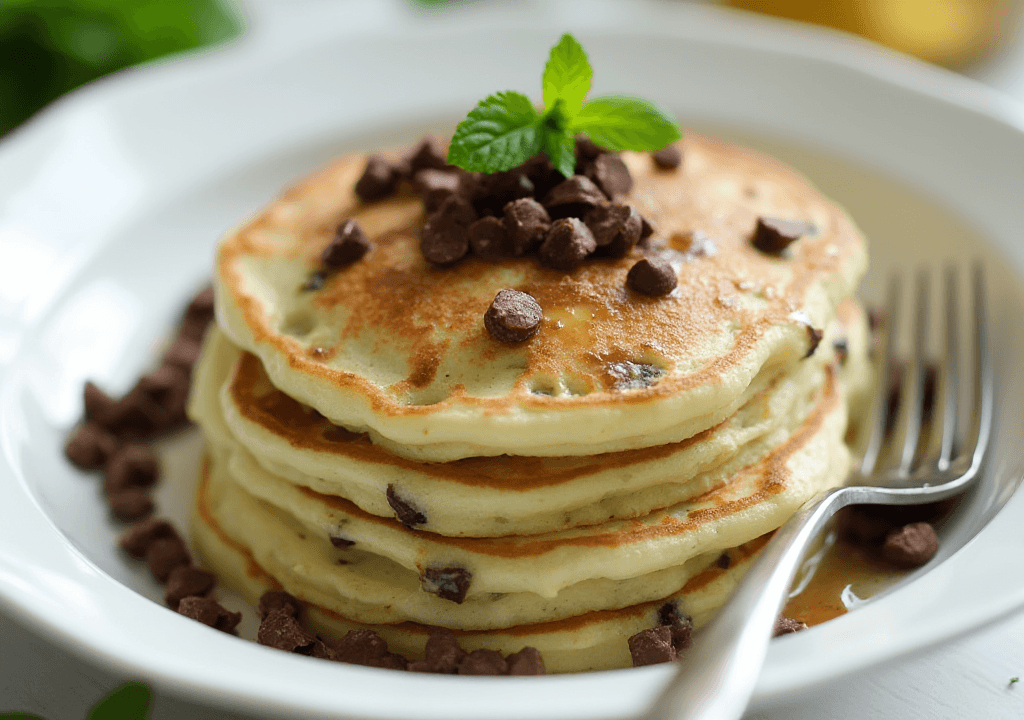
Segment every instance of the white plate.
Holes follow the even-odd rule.
[[[158,587],[113,548],[120,527],[109,521],[94,480],[70,469],[61,454],[62,439],[80,411],[80,385],[89,377],[114,390],[124,390],[152,358],[182,302],[208,275],[215,239],[293,180],[343,150],[413,139],[429,126],[450,124],[488,92],[511,87],[539,96],[539,74],[549,46],[570,28],[591,52],[598,92],[625,91],[656,98],[678,113],[686,124],[744,138],[793,162],[847,207],[872,239],[873,288],[885,267],[898,262],[973,256],[986,257],[1000,370],[997,438],[989,474],[945,528],[941,560],[893,592],[834,622],[773,643],[754,705],[977,628],[1024,604],[1024,496],[1008,497],[1022,474],[1024,379],[1005,360],[1024,355],[1020,198],[1024,196],[1024,115],[1019,107],[968,81],[885,53],[860,42],[681,3],[564,2],[460,7],[456,12],[419,15],[398,2],[307,7],[300,34],[263,30],[234,48],[114,77],[62,101],[0,145],[0,443],[0,601],[41,633],[103,664],[208,702],[260,713],[299,712],[305,717],[412,718],[634,718],[670,672],[668,667],[546,678],[461,678],[403,674],[320,662],[269,650],[207,629],[160,607]],[[185,518],[195,451],[178,448],[160,494],[162,513]]]

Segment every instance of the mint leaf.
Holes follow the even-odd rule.
[[[556,169],[565,177],[569,177],[575,173],[575,138],[572,133],[562,130],[547,129],[544,136],[544,149]]]
[[[456,128],[448,153],[447,162],[467,170],[491,173],[507,170],[520,164],[539,152],[542,145],[542,132],[540,126],[540,115],[526,96],[516,92],[508,91],[494,94],[481,101]]]
[[[640,98],[625,96],[606,96],[586,102],[572,120],[572,131],[577,132],[586,132],[592,141],[602,147],[614,150],[631,150],[636,151],[657,150],[679,139],[682,135],[679,126],[671,116],[651,102]]]
[[[88,720],[144,720],[148,718],[152,697],[151,692],[147,686],[140,682],[128,682],[109,694],[93,707],[88,716]]]
[[[544,107],[549,109],[554,107],[556,102],[561,100],[566,114],[570,117],[576,114],[583,105],[584,99],[591,89],[592,69],[585,51],[578,41],[567,32],[552,49],[543,74],[543,95]]]

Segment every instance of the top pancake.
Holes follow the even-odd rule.
[[[425,217],[421,200],[408,191],[376,203],[361,203],[352,190],[365,165],[365,156],[343,158],[289,191],[220,244],[215,287],[220,323],[237,345],[259,357],[273,385],[343,426],[364,433],[396,454],[429,462],[493,455],[584,455],[677,442],[719,423],[744,402],[754,387],[791,370],[809,349],[808,324],[820,330],[834,317],[838,303],[853,291],[867,264],[864,243],[847,217],[800,176],[766,156],[690,133],[682,143],[685,162],[678,170],[658,170],[647,154],[623,153],[636,184],[624,201],[632,204],[656,228],[649,250],[635,249],[623,259],[589,260],[570,274],[542,267],[533,256],[490,263],[471,257],[448,269],[431,266],[419,252],[419,234]],[[490,338],[482,318],[498,290],[511,287],[534,295],[545,313],[538,333],[525,343],[503,344]],[[320,291],[301,291],[339,222],[355,218],[374,245],[368,255],[330,277]],[[626,289],[625,274],[638,259],[651,250],[664,252],[678,273],[679,285],[669,296],[650,298]],[[817,230],[792,244],[782,258],[754,250],[749,241],[759,215],[808,222]],[[696,234],[709,237],[713,253],[696,252]]]

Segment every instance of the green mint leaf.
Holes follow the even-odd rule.
[[[152,699],[152,694],[148,687],[140,682],[128,682],[110,693],[94,706],[88,715],[88,720],[144,720],[148,717]]]
[[[526,161],[541,150],[543,132],[540,126],[541,117],[528,98],[520,93],[508,91],[494,94],[481,101],[456,128],[448,153],[447,162],[467,170],[491,173],[507,170]]]
[[[639,98],[624,96],[607,96],[587,101],[572,120],[572,131],[577,132],[586,132],[592,141],[602,147],[614,150],[631,150],[636,151],[657,150],[679,139],[682,135],[678,124],[668,113],[649,101]]]
[[[544,136],[544,144],[543,148],[551,160],[555,168],[565,177],[573,175],[575,171],[575,136],[570,132],[550,128],[546,128]]]
[[[570,117],[576,114],[583,105],[586,96],[590,90],[593,72],[585,51],[578,41],[567,32],[552,49],[543,74],[543,98],[545,109],[551,109],[561,99],[565,114]]]

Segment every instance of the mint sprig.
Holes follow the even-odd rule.
[[[457,127],[450,145],[447,162],[467,170],[493,173],[511,169],[544,150],[560,173],[568,178],[575,171],[575,136],[585,132],[595,144],[610,150],[657,150],[681,138],[681,131],[675,120],[659,106],[647,100],[630,96],[605,96],[586,101],[591,85],[593,72],[584,48],[567,32],[551,50],[542,78],[544,110],[539,113],[524,94],[510,91],[495,93],[482,100]]]

